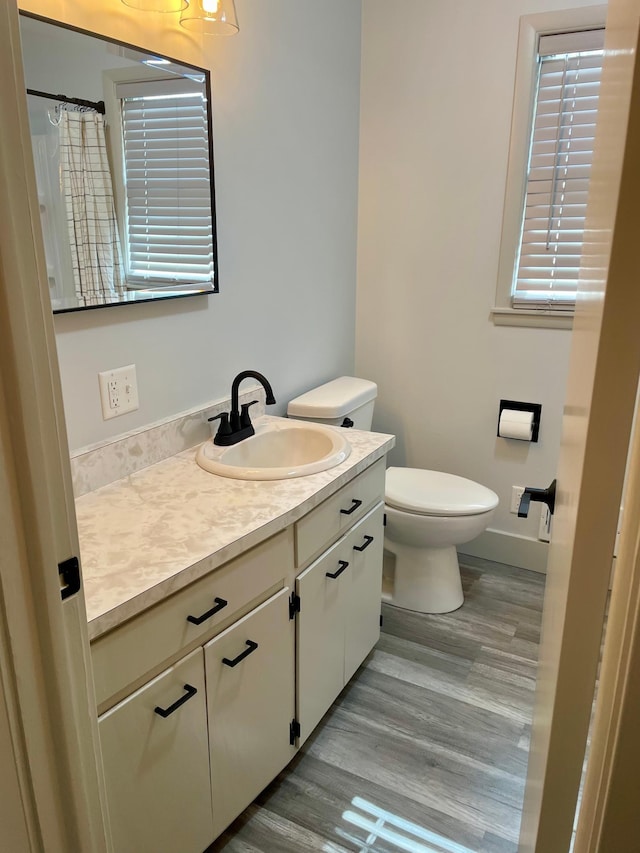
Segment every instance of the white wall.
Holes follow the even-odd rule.
[[[356,372],[380,384],[374,427],[398,435],[392,462],[448,471],[480,481],[496,491],[502,501],[491,528],[520,536],[537,537],[537,508],[526,522],[509,513],[511,485],[548,486],[556,471],[571,332],[494,326],[490,317],[495,291],[510,129],[519,15],[594,3],[557,0],[394,0],[392,16],[387,0],[364,0],[363,12],[359,231]],[[528,445],[496,438],[499,399],[504,398],[543,404],[540,443]]]
[[[94,0],[23,0],[22,8],[212,69],[220,293],[160,303],[115,307],[57,316],[55,321],[70,444],[72,450],[227,395],[234,375],[243,368],[260,369],[271,381],[282,412],[286,401],[312,385],[353,369],[354,349],[361,0],[322,0],[321,13],[315,0],[236,0],[241,32],[232,38],[195,39],[178,26],[177,16],[136,12],[118,2],[103,2],[97,10]],[[100,408],[97,372],[132,362],[138,367],[140,410],[104,423]]]
[[[23,16],[20,20],[21,41],[26,87],[55,94],[61,93],[73,97],[94,100],[103,100],[105,96],[103,82],[103,71],[118,68],[140,68],[140,62],[114,54],[110,43],[87,38],[83,35],[62,27],[55,27],[35,19]],[[54,107],[54,102],[48,101],[49,106]]]

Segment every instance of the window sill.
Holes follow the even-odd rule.
[[[510,308],[494,307],[490,311],[494,325],[529,327],[534,328],[549,328],[571,330],[573,326],[573,313],[563,311],[515,309]]]

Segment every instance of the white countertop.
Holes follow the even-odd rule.
[[[348,460],[329,470],[303,477],[274,481],[244,481],[221,477],[202,470],[195,461],[197,447],[188,450],[78,498],[76,504],[85,597],[90,638],[94,639],[283,529],[301,517],[390,450],[395,442],[394,436],[351,429],[348,436],[352,449]]]

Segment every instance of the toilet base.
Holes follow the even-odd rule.
[[[392,556],[390,561],[385,558],[385,574],[383,582],[383,600],[392,605],[417,612],[434,614],[451,612],[462,606],[464,599],[457,553],[455,546],[440,548],[414,547],[397,543],[385,538],[384,547]]]

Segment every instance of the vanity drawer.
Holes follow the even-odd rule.
[[[271,593],[278,584],[282,586],[293,569],[293,535],[291,529],[287,529],[216,570],[145,612],[135,617],[92,643],[91,648],[97,702],[99,706],[137,681],[186,649],[204,641],[232,623],[234,614],[243,615],[249,605]]]
[[[363,517],[374,504],[384,499],[385,465],[384,459],[380,459],[352,481],[309,513],[296,523],[296,566],[301,568],[317,556],[330,544]]]

